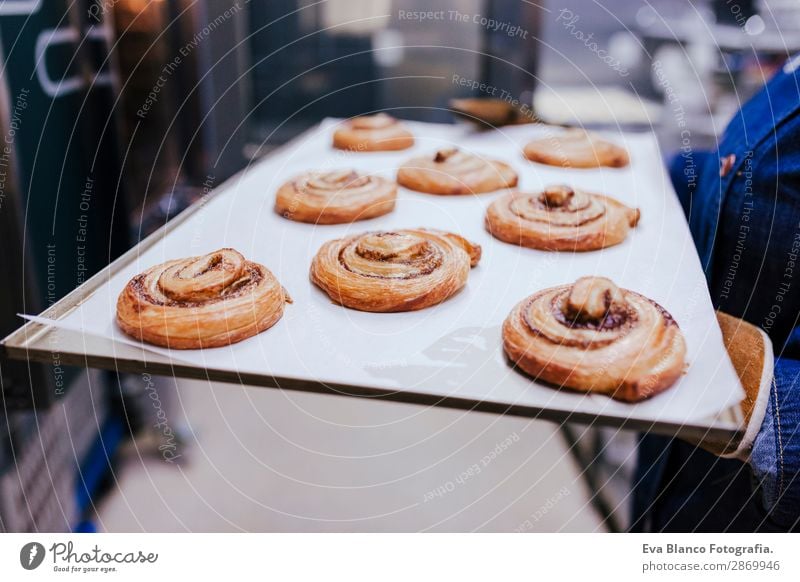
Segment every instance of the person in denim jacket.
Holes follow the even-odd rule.
[[[681,441],[649,435],[641,438],[633,498],[633,531],[792,531],[800,528],[800,330],[800,312],[800,55],[791,59],[733,118],[714,152],[691,152],[678,156],[671,166],[671,176],[686,214],[707,279],[712,300],[718,310],[754,324],[769,336],[773,349],[765,365],[772,373],[756,387],[752,400],[760,403],[751,419],[751,438],[735,459],[723,458]]]

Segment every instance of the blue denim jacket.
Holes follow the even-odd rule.
[[[719,459],[683,443],[646,437],[641,444],[637,486],[634,492],[634,529],[669,530],[791,530],[800,523],[800,344],[800,186],[800,73],[787,64],[760,92],[741,108],[724,132],[716,152],[685,152],[671,164],[672,178],[685,211],[706,274],[714,307],[764,328],[772,340],[775,354],[775,373],[765,418],[755,442],[749,469],[737,461]]]

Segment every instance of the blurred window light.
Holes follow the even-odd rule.
[[[760,15],[752,15],[746,22],[744,26],[745,32],[750,35],[757,35],[762,33],[765,29],[765,23],[763,19]]]
[[[391,17],[391,0],[328,0],[321,5],[321,12],[323,28],[329,29],[330,34],[369,35],[387,26]]]
[[[372,45],[374,52],[374,57],[375,61],[379,66],[386,67],[393,67],[401,64],[404,57],[404,36],[400,31],[393,29],[382,29],[374,33]]]

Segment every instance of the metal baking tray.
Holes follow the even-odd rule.
[[[526,162],[519,151],[526,141],[559,129],[524,125],[480,133],[464,126],[409,123],[418,140],[413,149],[401,152],[352,153],[333,150],[329,145],[335,120],[327,120],[230,179],[40,315],[4,339],[1,345],[10,358],[52,363],[55,356],[63,364],[243,384],[253,386],[371,398],[566,422],[589,423],[696,438],[705,435],[728,439],[741,431],[741,387],[723,345],[703,274],[683,213],[663,168],[658,144],[652,134],[616,134],[607,136],[628,148],[633,163],[626,169],[566,170]],[[567,183],[613,196],[642,210],[642,221],[630,238],[621,245],[593,253],[547,253],[495,241],[483,228],[483,212],[498,193],[442,198],[400,189],[397,209],[387,216],[348,225],[318,226],[290,222],[273,213],[274,191],[288,178],[307,169],[351,167],[391,178],[406,158],[452,145],[509,163],[520,173],[520,188],[534,190],[552,183]],[[687,338],[689,367],[675,387],[642,403],[628,404],[539,384],[513,370],[502,353],[500,326],[513,305],[532,292],[590,274],[604,275],[663,304],[675,317]],[[116,296],[130,277],[150,266],[169,259],[206,253],[230,245],[273,271],[295,301],[272,329],[234,346],[208,350],[172,351],[143,345],[123,336],[113,323]],[[421,226],[453,230],[482,245],[484,254],[464,290],[441,305],[414,313],[374,314],[354,311],[335,305],[308,281],[308,265],[322,242],[361,231]]]

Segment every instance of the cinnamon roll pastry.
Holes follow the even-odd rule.
[[[516,186],[518,179],[516,172],[506,163],[482,158],[455,148],[438,150],[433,156],[424,156],[413,158],[401,166],[398,171],[397,182],[404,187],[417,191],[441,195],[459,195],[483,193]]]
[[[356,117],[344,122],[341,127],[334,132],[333,139],[334,148],[359,151],[393,151],[406,149],[412,147],[414,143],[414,136],[397,119],[384,113],[373,115]]]
[[[580,391],[604,394],[625,402],[640,401],[668,389],[681,375],[685,366],[686,344],[677,324],[666,310],[653,301],[635,292],[618,288],[611,280],[600,277],[584,277],[569,285],[546,289],[525,299],[515,306],[503,325],[504,349],[509,358],[523,371],[540,380]]]
[[[296,177],[282,185],[276,194],[275,211],[290,220],[319,224],[338,224],[373,218],[389,213],[394,209],[397,190],[396,184],[382,177],[365,175],[352,170],[338,170],[326,172],[309,172]]]
[[[629,156],[625,149],[584,130],[575,128],[558,135],[542,138],[529,142],[524,148],[524,155],[528,160],[554,166],[573,168],[621,167],[629,165]]]
[[[547,187],[542,193],[512,192],[497,199],[489,205],[485,218],[485,226],[491,234],[502,241],[534,249],[558,251],[590,251],[618,244],[625,239],[630,229],[636,226],[640,217],[640,212],[606,196],[591,193],[561,185]]]
[[[470,268],[476,266],[481,256],[481,248],[458,235],[442,231],[422,229],[403,230],[366,233],[325,243],[311,262],[310,279],[337,303],[353,309],[372,312],[394,312],[418,310],[440,303],[455,294],[466,284]]]
[[[139,340],[161,346],[177,349],[191,349],[217,347],[235,343],[255,335],[271,327],[282,317],[285,303],[291,303],[291,299],[271,272],[260,264],[246,260],[241,254],[233,249],[225,248],[203,256],[174,260],[155,266],[131,279],[117,299],[117,323],[125,333]]]

